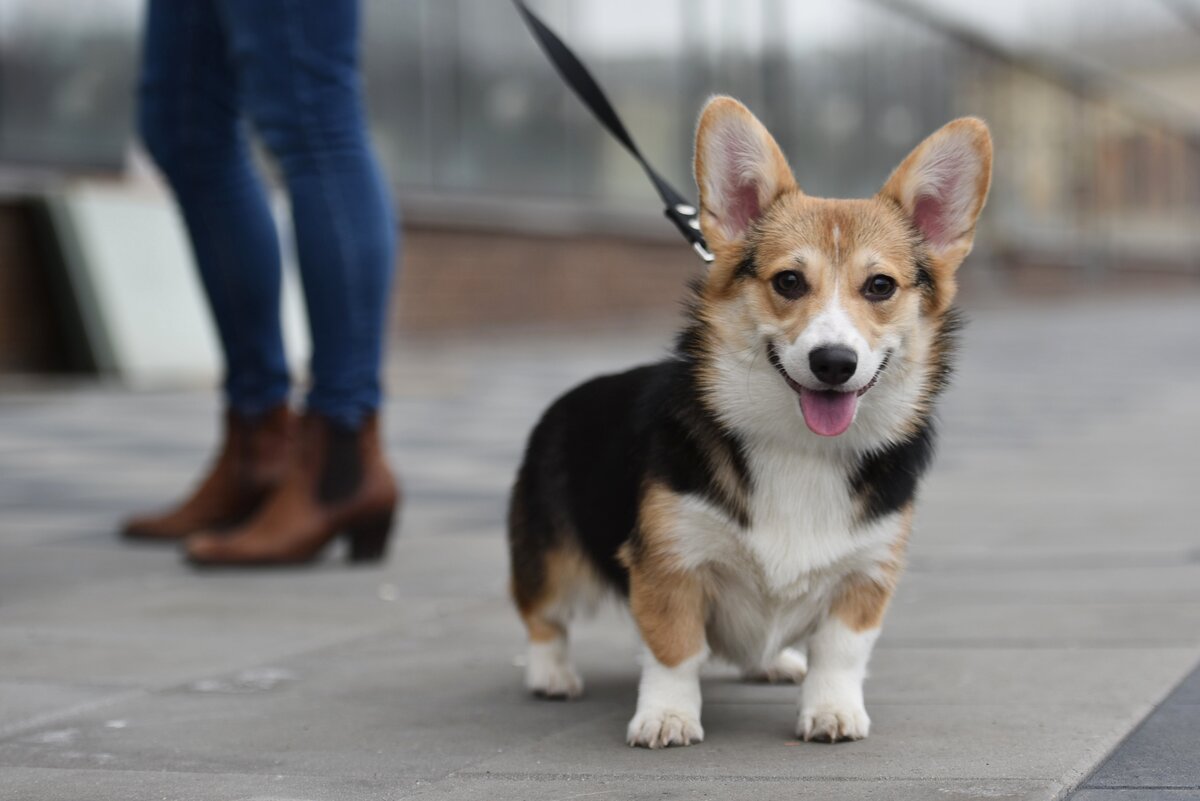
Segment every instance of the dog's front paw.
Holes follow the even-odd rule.
[[[630,746],[639,746],[653,749],[677,745],[685,746],[701,742],[704,736],[704,732],[697,715],[685,711],[669,709],[654,709],[646,711],[638,711],[630,722],[627,732],[627,741]]]
[[[832,742],[859,740],[865,738],[869,733],[870,720],[863,705],[859,703],[819,703],[811,706],[806,705],[802,708],[797,725],[797,736],[806,741]]]

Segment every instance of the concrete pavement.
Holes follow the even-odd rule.
[[[577,704],[528,699],[521,688],[522,631],[504,596],[503,500],[525,435],[541,409],[571,382],[662,353],[667,328],[633,328],[407,345],[394,358],[387,438],[410,495],[401,536],[383,568],[349,569],[333,558],[310,570],[200,574],[183,567],[171,549],[124,546],[111,533],[120,514],[179,490],[194,474],[213,438],[217,406],[208,392],[133,393],[107,385],[12,388],[0,395],[0,799],[544,799],[589,798],[1053,799],[1082,781],[1200,661],[1200,528],[1196,521],[1195,454],[1200,438],[1200,295],[1005,303],[974,311],[957,383],[947,399],[942,453],[922,498],[910,563],[876,652],[866,690],[874,729],[865,742],[832,746],[794,741],[795,688],[745,685],[716,665],[705,682],[705,743],[652,753],[623,745],[638,678],[631,624],[615,606],[577,629],[577,662],[589,689]],[[1098,773],[1080,798],[1113,801],[1159,790],[1194,799],[1185,783],[1146,791]],[[1200,717],[1183,715],[1169,735],[1180,755],[1200,750]]]

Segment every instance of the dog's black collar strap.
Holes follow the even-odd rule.
[[[698,210],[667,182],[648,162],[635,143],[604,93],[591,74],[569,47],[529,9],[523,0],[514,0],[515,5],[544,52],[567,84],[607,130],[620,142],[642,167],[666,206],[664,213],[707,264],[715,260],[699,228]]]

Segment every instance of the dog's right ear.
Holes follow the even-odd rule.
[[[740,259],[741,247],[748,229],[782,192],[796,189],[795,179],[778,145],[758,119],[742,104],[730,97],[716,96],[708,102],[701,115],[697,133],[695,155],[695,175],[700,195],[700,225],[710,249],[720,259],[723,253]]]

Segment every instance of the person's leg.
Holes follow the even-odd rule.
[[[312,385],[306,407],[346,428],[356,429],[381,403],[380,367],[396,241],[394,214],[383,180],[369,147],[358,62],[360,9],[357,0],[326,0],[316,3],[293,0],[259,0],[253,3],[225,0],[217,4],[230,42],[233,62],[244,91],[244,107],[282,169],[291,199],[297,247],[312,334]]]
[[[280,330],[280,259],[277,236],[263,193],[254,175],[239,117],[236,84],[216,11],[209,0],[149,0],[145,25],[138,125],[144,141],[172,187],[186,223],[200,276],[218,329],[226,366],[225,391],[226,399],[225,432],[215,460],[191,494],[166,512],[134,517],[122,525],[123,536],[144,540],[176,540],[198,531],[239,523],[258,508],[263,498],[279,484],[289,457],[292,422],[286,403],[290,383]]]
[[[281,267],[277,232],[262,189],[254,173],[238,107],[238,87],[220,21],[211,0],[149,0],[146,17],[139,98],[139,129],[145,144],[171,186],[185,220],[199,272],[219,334],[226,366],[225,391],[229,409],[243,416],[254,417],[286,401],[290,386],[280,324]]]
[[[251,522],[225,536],[197,535],[187,542],[187,557],[196,564],[273,564],[311,561],[339,533],[349,539],[351,561],[376,561],[383,556],[398,499],[398,488],[386,463],[376,412],[381,400],[379,375],[389,288],[396,242],[391,205],[368,145],[357,62],[359,10],[357,0],[255,0],[220,0],[217,7],[231,45],[234,67],[245,91],[243,105],[281,166],[291,199],[297,246],[313,341],[312,386],[300,432],[299,457],[282,487]]]

